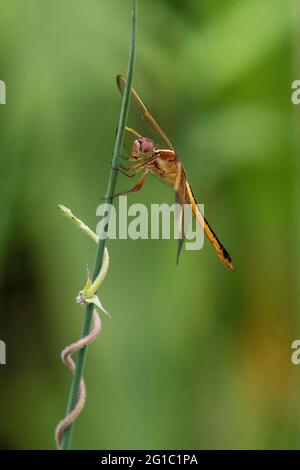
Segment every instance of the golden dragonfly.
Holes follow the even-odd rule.
[[[153,129],[161,138],[167,148],[158,148],[152,139],[143,136],[131,127],[125,127],[126,131],[132,135],[134,139],[130,156],[124,156],[123,158],[129,161],[137,163],[128,167],[120,166],[120,171],[128,177],[133,177],[142,173],[136,184],[128,191],[116,194],[115,196],[138,191],[143,187],[145,181],[149,174],[153,174],[166,183],[174,188],[176,196],[176,201],[182,209],[184,204],[189,204],[194,215],[203,228],[205,234],[212,244],[216,251],[220,259],[228,268],[233,269],[233,265],[231,257],[216,235],[197,205],[190,183],[187,179],[185,171],[181,162],[171,142],[146,107],[133,88],[131,90],[131,98],[141,114],[150,124]],[[117,84],[121,93],[123,94],[126,82],[126,78],[121,75],[117,75]],[[184,239],[184,233],[180,232],[183,234],[179,240],[177,258],[177,262],[181,251]],[[181,224],[183,219],[181,215]]]

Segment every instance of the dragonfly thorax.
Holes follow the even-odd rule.
[[[132,155],[137,158],[147,158],[152,156],[155,151],[155,148],[154,143],[151,139],[143,137],[140,137],[140,138],[136,140],[133,142]]]

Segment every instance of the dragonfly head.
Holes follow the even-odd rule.
[[[132,151],[132,155],[136,157],[137,158],[144,159],[152,156],[155,151],[155,148],[154,143],[151,139],[143,137],[140,138],[134,141]]]

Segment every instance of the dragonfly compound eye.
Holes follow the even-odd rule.
[[[140,145],[140,152],[144,154],[153,154],[153,153],[155,150],[154,144],[152,140],[150,139],[145,138],[141,138],[139,141]]]

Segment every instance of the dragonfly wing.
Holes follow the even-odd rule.
[[[178,160],[177,165],[178,171],[176,181],[174,186],[175,192],[176,203],[179,209],[177,218],[179,238],[178,241],[178,246],[176,263],[178,264],[180,255],[181,253],[185,238],[185,234],[184,227],[185,229],[184,210],[184,205],[186,201],[187,196],[186,191],[186,178],[184,170],[180,162]]]
[[[133,100],[140,113],[145,117],[152,127],[159,135],[164,142],[168,147],[169,149],[174,150],[174,149],[170,141],[164,132],[153,117],[137,94],[133,88],[131,90],[131,97]],[[117,79],[117,84],[120,91],[123,94],[127,78],[119,74],[116,79]]]

